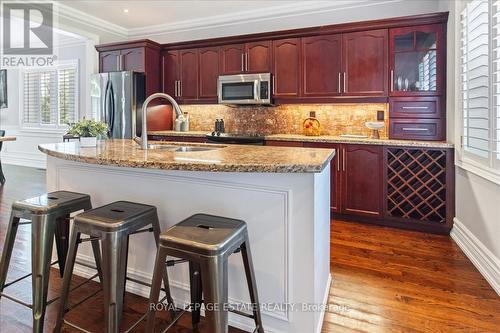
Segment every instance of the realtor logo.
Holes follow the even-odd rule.
[[[52,55],[53,51],[53,3],[17,3],[2,3],[3,29],[3,55]]]

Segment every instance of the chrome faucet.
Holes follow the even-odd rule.
[[[134,137],[134,141],[136,141],[141,147],[141,149],[146,150],[148,149],[147,124],[147,107],[151,101],[157,98],[163,98],[168,100],[172,105],[177,117],[182,119],[184,116],[182,111],[180,107],[173,97],[167,94],[163,93],[155,93],[146,98],[143,104],[142,109],[142,129],[140,137]]]

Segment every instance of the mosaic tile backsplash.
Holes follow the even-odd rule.
[[[369,104],[292,104],[268,107],[260,106],[243,106],[233,107],[222,105],[183,105],[182,110],[190,114],[190,130],[197,131],[213,131],[215,119],[220,118],[224,119],[226,132],[238,134],[259,134],[263,135],[280,134],[303,134],[302,125],[304,120],[308,117],[310,111],[316,111],[316,117],[321,123],[321,135],[339,135],[343,134],[370,135],[371,131],[365,127],[365,121],[377,121],[377,111],[384,111],[385,127],[380,133],[381,138],[388,138],[388,104],[382,103],[371,103]]]

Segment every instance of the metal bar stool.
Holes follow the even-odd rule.
[[[12,210],[1,259],[0,270],[0,295],[13,301],[32,309],[33,315],[33,332],[43,332],[43,328],[46,306],[57,300],[57,298],[47,301],[50,266],[58,263],[60,268],[60,275],[63,275],[65,260],[66,259],[70,214],[83,210],[91,209],[91,201],[89,195],[65,191],[57,191],[29,199],[13,202]],[[32,272],[8,283],[6,281],[9,265],[18,227],[18,225],[31,224],[31,258]],[[29,304],[4,293],[5,288],[32,275],[32,294],[33,304]],[[100,274],[100,251],[98,242],[92,242],[98,273],[93,278]],[[58,259],[55,263],[51,263],[53,243],[55,237]],[[19,219],[26,219],[31,221],[21,223]]]
[[[213,333],[228,333],[228,314],[226,306],[228,302],[228,258],[231,254],[241,251],[250,297],[253,307],[253,315],[234,310],[228,310],[253,319],[256,326],[254,332],[264,333],[261,316],[246,224],[244,221],[205,214],[196,214],[175,225],[160,235],[160,247],[157,253],[150,295],[150,305],[158,302],[162,274],[166,271],[166,260],[167,254],[181,259],[177,261],[189,261],[191,282],[191,301],[194,305],[192,317],[193,324],[197,324],[199,320],[201,297],[202,288],[205,303],[214,304],[213,311],[205,311],[208,324],[208,330]],[[154,328],[155,311],[149,310],[146,332],[153,332]]]
[[[149,286],[148,284],[135,280],[126,277],[129,237],[130,235],[145,232],[153,232],[157,247],[159,242],[160,230],[156,207],[142,204],[124,201],[120,201],[87,211],[75,217],[73,230],[70,237],[69,248],[61,293],[61,301],[57,320],[54,332],[60,332],[63,322],[79,330],[86,331],[76,325],[64,320],[64,314],[71,309],[66,309],[70,284],[78,246],[81,233],[89,235],[91,239],[100,241],[102,246],[102,265],[103,277],[101,281],[104,294],[104,302],[105,332],[112,333],[119,332],[121,322],[126,279]],[[167,302],[173,304],[170,292],[167,273],[165,271],[162,275]],[[131,327],[126,331],[128,332],[137,326],[146,316],[146,313]],[[175,316],[174,310],[171,315]]]

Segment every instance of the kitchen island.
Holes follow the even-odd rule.
[[[130,140],[110,140],[99,142],[96,148],[81,148],[77,142],[40,145],[38,149],[47,154],[47,191],[64,190],[90,193],[94,207],[118,200],[126,200],[155,205],[158,209],[162,231],[194,213],[205,213],[241,219],[247,222],[258,288],[266,332],[320,332],[330,284],[329,246],[330,212],[329,164],[334,155],[332,149],[322,149],[228,145],[194,145],[169,143],[162,147],[146,151]],[[139,234],[131,237],[128,264],[128,275],[133,278],[150,282],[156,250],[150,234]],[[229,303],[249,303],[249,298],[240,254],[234,254],[229,259]],[[189,278],[186,264],[168,268],[174,299],[178,305],[189,303]],[[230,313],[229,324],[247,331],[254,331],[253,321]],[[149,289],[134,283],[127,283],[127,290],[148,297]],[[78,260],[92,262],[90,248],[82,245]],[[86,276],[94,272],[80,269],[74,273]]]

